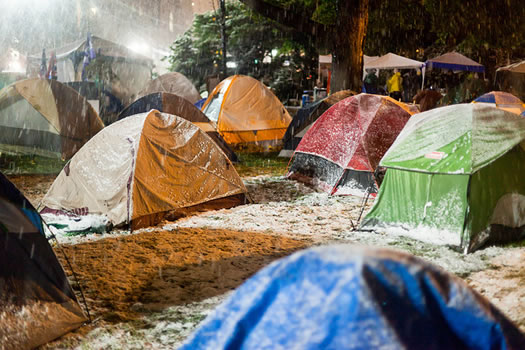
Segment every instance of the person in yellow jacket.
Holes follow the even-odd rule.
[[[396,69],[394,69],[394,73],[391,78],[387,81],[387,89],[390,97],[391,97],[396,100],[400,101],[402,96],[401,91],[402,93],[402,80],[401,73]]]

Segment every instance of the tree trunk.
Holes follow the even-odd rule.
[[[332,49],[332,75],[330,87],[331,92],[349,89],[357,92],[361,91],[362,82],[363,60],[363,51],[368,20],[368,0],[339,0],[337,11],[338,13],[336,27],[334,31]]]

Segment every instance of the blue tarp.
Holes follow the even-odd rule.
[[[194,104],[197,108],[202,110],[202,106],[203,106],[207,99],[208,98],[203,98],[201,99]]]
[[[214,311],[181,349],[524,349],[525,337],[514,324],[484,298],[469,287],[460,279],[431,264],[410,255],[391,250],[358,248],[348,245],[311,248],[275,262],[252,277],[236,290],[231,297]]]

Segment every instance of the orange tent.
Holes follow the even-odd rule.
[[[177,116],[153,110],[125,118],[107,127],[86,144],[71,160],[58,176],[43,200],[44,212],[63,211],[82,215],[93,214],[106,216],[113,225],[130,224],[132,228],[155,225],[168,215],[175,217],[206,208],[223,208],[245,203],[247,191],[231,162],[206,133],[192,123]]]
[[[202,109],[209,119],[217,123],[217,130],[230,145],[246,145],[269,146],[281,144],[285,132],[292,119],[283,105],[269,89],[256,79],[241,75],[235,75],[222,81],[213,91],[204,104]]]

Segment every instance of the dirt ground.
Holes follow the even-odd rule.
[[[248,232],[239,232],[224,230],[182,229],[174,231],[157,231],[105,239],[73,245],[63,245],[62,249],[55,249],[66,271],[70,272],[62,253],[67,255],[84,291],[88,305],[95,318],[100,317],[108,321],[123,321],[140,317],[143,312],[157,311],[169,306],[191,303],[222,294],[239,286],[242,282],[264,266],[278,258],[289,254],[310,244],[309,240],[299,240]]]
[[[107,238],[73,245],[62,245],[64,251],[70,258],[72,265],[80,280],[92,315],[96,322],[73,333],[55,343],[51,343],[45,348],[67,348],[72,344],[78,345],[78,341],[91,329],[109,324],[124,323],[175,305],[186,305],[221,295],[235,288],[261,268],[276,259],[313,244],[324,243],[312,237],[299,238],[292,232],[283,232],[279,235],[241,230],[209,228],[203,227],[180,228]],[[469,285],[485,296],[525,331],[525,252],[525,248],[507,248],[504,252],[491,259],[483,270],[463,276]],[[314,191],[296,185],[297,192],[277,182],[268,182],[262,178],[247,185],[257,206],[272,202],[291,202]],[[9,177],[36,206],[54,180],[53,175],[19,175]],[[60,249],[55,249],[65,268],[70,272]],[[218,216],[209,220],[224,219]],[[316,215],[324,215],[316,209]],[[71,343],[68,338],[77,339]]]

